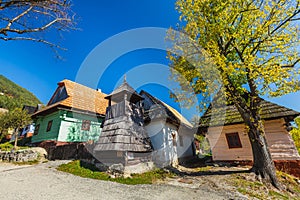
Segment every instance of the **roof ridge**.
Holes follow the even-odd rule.
[[[57,84],[62,83],[68,82],[79,86],[84,87],[87,89],[92,90],[96,92],[102,93],[102,94],[106,95],[108,94],[101,92],[103,91],[97,91],[97,89],[94,89],[85,85],[82,84],[68,79],[63,79],[62,81],[58,82],[59,83]]]

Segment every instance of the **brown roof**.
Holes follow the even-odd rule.
[[[49,101],[48,105],[44,108],[33,114],[35,116],[44,112],[51,109],[59,107],[65,107],[98,114],[105,115],[106,108],[108,105],[108,101],[103,98],[107,95],[103,93],[75,82],[68,80],[64,80],[58,83],[58,87],[56,91],[53,95],[51,99],[54,97],[58,90],[61,86],[65,86],[67,97],[64,99],[60,101],[53,104],[49,104],[52,100]]]
[[[211,107],[207,110],[205,114],[201,117],[199,127],[203,127],[223,125],[228,125],[232,124],[243,123],[244,122],[240,114],[234,105],[227,105],[226,107],[217,109],[217,107],[214,114],[213,112],[212,114]],[[261,105],[262,109],[261,114],[261,118],[265,120],[272,119],[280,118],[284,118],[285,117],[290,119],[288,120],[293,120],[295,117],[300,115],[300,113],[291,109],[279,105],[265,100],[261,98]],[[226,116],[224,119],[223,115],[226,111]],[[214,116],[212,121],[211,116]]]

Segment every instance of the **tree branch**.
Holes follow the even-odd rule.
[[[67,50],[67,49],[60,46],[56,44],[50,42],[46,40],[33,38],[27,37],[18,37],[10,38],[4,37],[0,37],[1,40],[7,41],[20,40],[24,40],[37,42],[46,44],[50,46],[50,47],[54,47],[62,50]]]
[[[22,13],[17,16],[11,20],[10,20],[8,24],[4,29],[10,29],[11,25],[16,21],[18,20],[25,15],[30,12],[31,9],[32,11],[33,6],[30,6],[29,8]]]
[[[300,62],[300,59],[296,60],[293,64],[289,65],[284,65],[280,67],[284,68],[291,68],[295,67],[296,64]]]

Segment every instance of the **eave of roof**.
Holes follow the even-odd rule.
[[[91,88],[85,86],[74,82],[69,80],[64,80],[58,83],[59,86],[64,85],[66,89],[68,97],[67,98],[63,100],[47,106],[44,108],[38,111],[32,115],[34,117],[39,115],[43,115],[48,112],[57,109],[58,107],[69,108],[70,108],[83,111],[90,113],[94,113],[100,115],[105,115],[106,108],[108,104],[108,101],[103,98],[107,95]]]

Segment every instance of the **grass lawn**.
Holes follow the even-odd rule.
[[[162,180],[168,177],[171,177],[175,175],[173,174],[165,171],[161,169],[157,169],[152,171],[141,174],[133,174],[132,173],[131,178],[110,178],[108,174],[107,173],[98,171],[94,166],[85,164],[79,161],[80,160],[76,160],[69,163],[60,165],[57,169],[60,171],[67,172],[81,177],[109,181],[117,182],[119,183],[131,185],[144,184],[152,184],[159,180]]]

